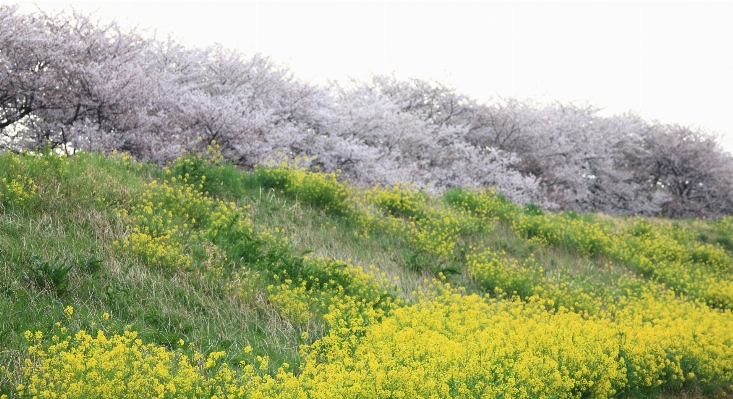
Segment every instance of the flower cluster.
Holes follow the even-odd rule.
[[[491,224],[472,217],[470,212],[445,208],[439,203],[414,187],[404,184],[397,184],[390,188],[378,185],[352,198],[358,211],[351,216],[364,231],[366,236],[373,231],[381,230],[406,239],[417,252],[428,254],[435,265],[426,269],[435,272],[454,270],[451,265],[447,270],[438,266],[453,263],[456,249],[461,237],[465,236],[480,230],[487,231],[492,228]]]
[[[554,214],[524,212],[516,206],[512,215],[507,213],[507,207],[495,206],[500,202],[490,193],[462,191],[460,199],[452,201],[454,205],[472,210],[483,217],[500,217],[510,222],[514,231],[519,235],[546,245],[562,245],[585,256],[603,255],[620,262],[638,273],[652,277],[672,288],[704,301],[711,306],[733,309],[733,281],[729,272],[733,267],[733,260],[721,246],[708,244],[701,245],[695,240],[697,234],[679,225],[653,224],[641,218],[633,218],[624,222],[618,221],[614,222],[587,215],[579,215],[571,212]]]
[[[5,207],[15,204],[18,205],[23,205],[33,199],[37,194],[37,187],[32,178],[26,175],[20,156],[13,154],[0,158],[0,211]]]
[[[398,308],[378,323],[364,324],[365,318],[348,307],[333,304],[327,317],[332,327],[327,335],[302,349],[306,360],[297,376],[283,365],[274,376],[257,373],[267,367],[268,358],[259,358],[256,364],[240,364],[234,367],[220,361],[226,353],[213,352],[206,356],[185,346],[172,350],[142,342],[132,330],[109,336],[101,330],[94,336],[82,330],[71,336],[63,328],[49,340],[41,334],[28,333],[30,357],[23,368],[24,380],[17,388],[21,396],[42,396],[60,392],[70,396],[127,397],[143,394],[154,397],[303,397],[417,398],[428,397],[494,397],[543,398],[611,397],[627,392],[695,379],[712,386],[731,379],[730,356],[722,353],[704,356],[699,348],[721,343],[710,340],[731,326],[725,323],[706,334],[705,329],[686,323],[679,327],[663,322],[633,324],[634,314],[628,313],[615,322],[605,318],[591,318],[563,309],[555,310],[547,300],[532,295],[524,301],[470,295],[434,280],[423,293],[414,293],[418,299],[414,305]],[[685,346],[697,335],[700,343]],[[655,305],[648,301],[641,306]]]
[[[22,204],[32,199],[37,194],[37,188],[31,178],[20,175],[10,178],[3,177],[0,181],[0,204],[6,205],[17,204]]]
[[[309,173],[305,167],[300,166],[300,162],[308,162],[308,158],[298,158],[291,161],[287,158],[278,163],[271,161],[263,165],[258,165],[255,170],[255,176],[257,180],[263,187],[276,189],[303,202],[337,214],[350,214],[351,208],[348,199],[350,192],[349,188],[337,180],[337,173]]]
[[[173,350],[153,344],[145,343],[138,337],[136,332],[127,330],[120,334],[109,334],[100,329],[93,335],[84,330],[71,334],[62,326],[50,340],[43,341],[41,334],[28,332],[30,358],[26,359],[22,369],[24,381],[16,386],[19,397],[49,397],[67,398],[84,397],[107,398],[137,398],[141,397],[162,398],[201,397],[223,398],[292,397],[279,395],[299,385],[294,376],[281,368],[275,378],[268,375],[260,376],[257,370],[268,365],[265,357],[256,365],[242,363],[236,370],[219,361],[226,353],[213,352],[206,356],[186,346]]]
[[[626,264],[633,270],[642,271],[639,259],[649,258],[654,268],[645,271],[656,279],[622,276],[611,286],[584,281],[561,269],[550,277],[531,258],[522,263],[484,249],[469,247],[465,254],[469,273],[489,292],[506,293],[521,298],[542,297],[546,304],[560,312],[569,311],[605,324],[615,335],[625,337],[620,347],[627,371],[625,389],[651,388],[663,384],[675,385],[692,378],[704,385],[715,386],[731,379],[730,359],[720,358],[707,348],[723,348],[733,338],[726,331],[732,320],[729,313],[719,313],[703,305],[677,296],[658,281],[677,289],[686,287],[675,283],[673,271],[700,270],[712,273],[716,270],[727,270],[730,258],[720,246],[695,244],[693,233],[678,227],[643,225],[642,219],[611,222],[604,219],[571,213],[546,214],[530,206],[521,208],[490,191],[479,192],[454,190],[445,195],[446,199],[457,211],[430,204],[431,199],[408,186],[399,185],[388,189],[377,187],[353,199],[357,210],[350,216],[367,229],[379,229],[405,237],[417,248],[444,256],[453,253],[461,235],[471,232],[477,223],[490,223],[498,219],[507,222],[519,235],[545,245],[562,245],[585,256],[605,255]],[[698,279],[695,287],[725,287],[726,278],[716,273],[711,280]],[[690,339],[687,331],[698,331],[700,339]],[[689,289],[684,292],[695,297],[699,291]],[[622,253],[632,254],[632,258],[623,258]]]
[[[468,397],[567,398],[584,396],[609,397],[625,386],[626,377],[617,335],[603,323],[585,320],[576,314],[567,312],[557,313],[545,310],[541,301],[527,302],[488,299],[467,295],[435,281],[415,305],[396,310],[394,316],[368,328],[362,338],[326,337],[313,346],[327,346],[330,357],[310,357],[302,376],[304,386],[339,397],[399,397],[410,398],[433,397]]]

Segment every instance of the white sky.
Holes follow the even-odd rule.
[[[40,8],[50,10],[72,6],[85,11],[98,10],[102,15],[145,28],[155,28],[161,37],[171,31],[184,42],[201,46],[218,42],[228,47],[238,47],[246,53],[260,52],[290,66],[301,79],[318,81],[368,76],[370,72],[439,79],[480,100],[496,95],[590,101],[612,114],[635,109],[643,118],[701,126],[725,135],[721,144],[733,153],[733,2],[704,3],[630,2],[404,2],[188,2],[58,2],[38,2]],[[33,11],[33,3],[23,3],[22,10]]]

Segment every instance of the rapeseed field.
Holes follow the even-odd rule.
[[[453,189],[436,198],[407,184],[362,188],[340,181],[339,176],[300,168],[297,160],[274,161],[244,172],[224,162],[215,145],[205,154],[184,156],[163,167],[135,161],[125,154],[60,156],[48,150],[41,153],[0,153],[0,395],[6,398],[546,398],[730,397],[733,393],[733,219],[680,220],[546,212],[531,204],[513,204],[493,190]]]

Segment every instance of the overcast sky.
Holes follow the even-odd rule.
[[[247,53],[260,52],[290,66],[301,79],[321,81],[396,72],[399,77],[435,78],[483,101],[493,96],[537,97],[567,101],[588,101],[605,109],[608,114],[636,110],[643,118],[701,126],[723,134],[723,147],[733,150],[733,2],[695,3],[641,2],[428,2],[239,2],[231,3],[201,2],[38,2],[41,9],[60,9],[71,5],[83,11],[98,10],[102,16],[157,30],[159,37],[171,32],[185,43],[202,46],[218,42],[228,47],[238,47]],[[34,3],[23,3],[22,10],[33,11]]]

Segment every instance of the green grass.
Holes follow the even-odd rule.
[[[23,331],[51,331],[54,323],[63,318],[63,309],[70,304],[75,310],[72,327],[95,330],[92,324],[102,313],[109,312],[120,332],[127,324],[138,331],[144,340],[172,346],[180,339],[195,342],[203,352],[226,350],[230,353],[242,353],[246,345],[257,348],[251,356],[268,355],[275,365],[285,363],[298,364],[299,332],[283,319],[266,299],[264,286],[247,299],[224,296],[221,284],[202,273],[189,273],[181,270],[165,271],[153,268],[138,259],[115,250],[112,242],[126,233],[125,227],[111,205],[124,206],[132,201],[146,181],[164,174],[149,164],[126,170],[121,164],[91,155],[81,155],[70,160],[61,174],[53,165],[25,156],[21,173],[32,178],[38,188],[38,199],[21,207],[7,205],[0,216],[0,312],[0,365],[18,365],[25,342]],[[36,284],[30,271],[35,266],[34,253],[42,262],[53,262],[57,256],[70,266],[66,292]],[[89,260],[100,260],[98,269],[88,267]]]
[[[599,255],[584,256],[567,245],[549,246],[517,236],[511,226],[512,208],[506,203],[498,220],[488,220],[458,235],[453,255],[439,256],[422,250],[404,236],[377,229],[365,237],[362,226],[349,215],[352,210],[340,190],[330,191],[329,180],[299,182],[306,195],[288,192],[286,182],[268,180],[254,172],[244,172],[231,165],[213,163],[195,156],[162,168],[155,165],[135,162],[118,155],[108,157],[85,153],[70,157],[0,154],[0,178],[19,182],[16,191],[0,191],[0,315],[0,365],[16,374],[26,353],[25,331],[51,332],[56,322],[65,318],[64,309],[72,305],[75,311],[68,327],[94,331],[102,314],[111,314],[111,329],[120,333],[129,325],[145,341],[173,347],[181,340],[194,343],[203,354],[226,349],[229,363],[269,356],[269,374],[286,362],[297,371],[300,361],[299,346],[323,335],[329,327],[316,310],[306,322],[291,319],[270,297],[272,286],[278,284],[268,273],[293,261],[297,270],[305,270],[301,255],[347,261],[369,272],[374,266],[394,285],[387,291],[409,303],[427,280],[436,277],[436,265],[448,265],[456,271],[443,276],[451,285],[464,287],[467,292],[491,294],[467,272],[465,248],[484,248],[542,272],[548,280],[561,275],[597,286],[613,285],[620,275],[640,277],[622,264]],[[262,263],[242,265],[232,257],[224,275],[211,272],[200,258],[192,268],[164,268],[120,248],[114,242],[129,234],[131,228],[118,211],[135,205],[149,182],[173,176],[185,176],[211,198],[234,202],[239,209],[246,209],[257,232],[275,231],[288,239],[280,254],[259,255]],[[699,243],[719,243],[730,254],[730,229],[725,220],[714,225],[705,221],[684,221]],[[250,266],[257,276],[246,295],[233,295],[226,289],[229,273]],[[425,205],[445,213],[453,209],[444,199],[425,197]],[[0,374],[0,394],[14,391],[10,378]],[[423,213],[401,214],[398,208],[392,213],[405,219],[423,217]],[[590,215],[574,215],[587,221],[593,220]],[[618,225],[624,225],[624,218],[614,218]],[[251,353],[244,353],[247,345],[256,349]],[[310,333],[305,342],[301,333]]]

